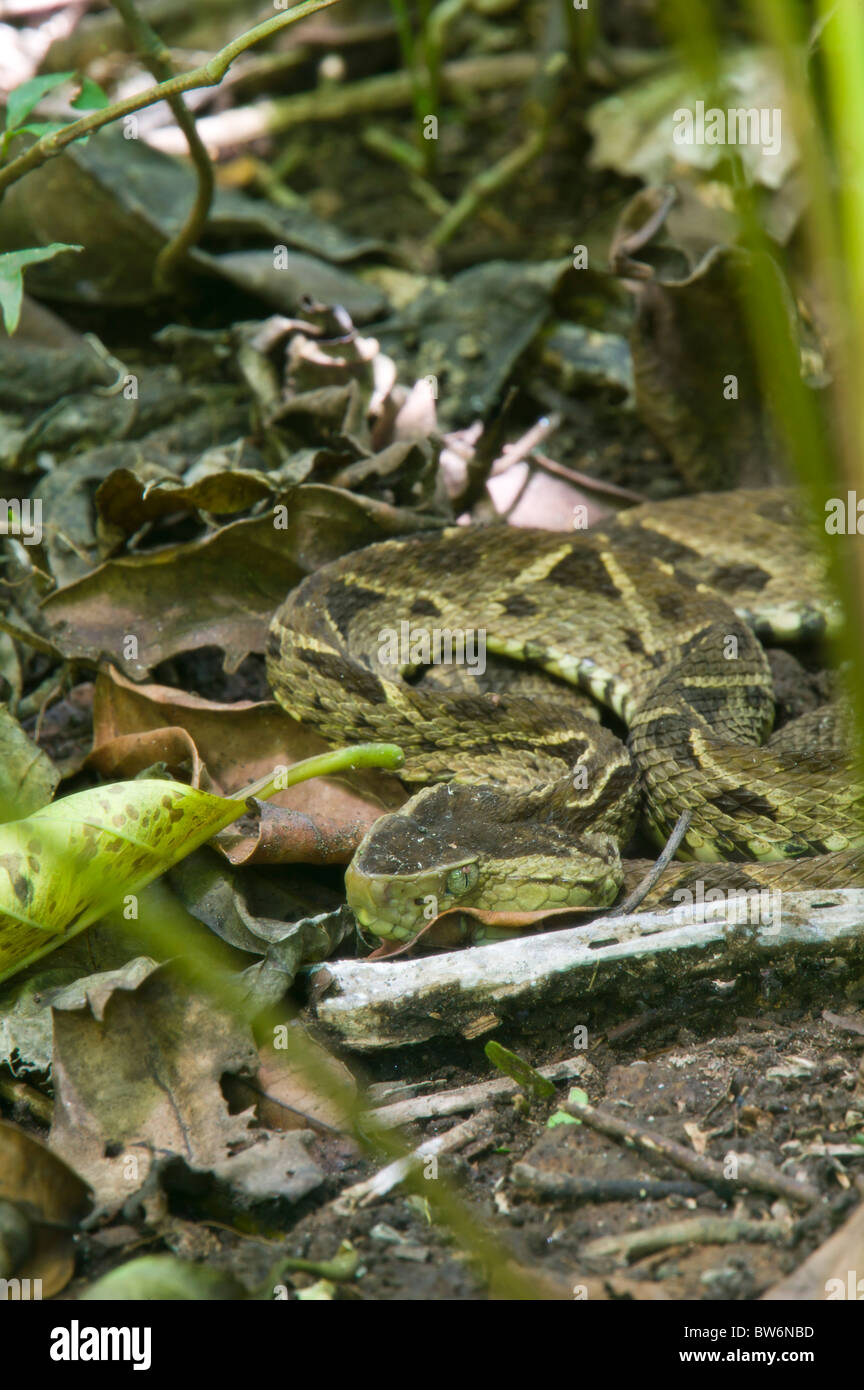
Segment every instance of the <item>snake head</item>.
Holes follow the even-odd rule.
[[[398,812],[380,818],[367,832],[345,874],[348,903],[362,927],[384,938],[408,942],[437,917],[457,906],[517,914],[569,906],[606,905],[615,899],[620,883],[620,863],[614,843],[607,835],[581,835],[578,841],[553,824],[512,819],[512,800],[488,785],[449,784],[429,788],[417,794]]]
[[[346,871],[345,879],[348,902],[360,924],[380,937],[404,941],[412,939],[423,927],[462,900],[469,901],[479,878],[476,856],[445,862],[423,871],[382,873],[365,871],[363,857],[359,852]]]

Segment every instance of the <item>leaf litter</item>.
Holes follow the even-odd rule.
[[[774,1144],[776,1162],[823,1163],[831,1210],[798,1235],[813,1250],[848,1204],[863,1115],[843,969],[828,981],[833,1013],[811,979],[736,980],[734,1033],[723,992],[618,1017],[613,997],[594,1000],[591,1060],[571,1044],[579,1015],[487,1017],[457,1043],[417,1046],[345,1065],[319,1035],[306,1041],[298,1011],[335,954],[365,953],[343,904],[339,869],[372,819],[402,796],[392,772],[349,771],[282,790],[212,835],[225,801],[274,767],[319,755],[323,746],[260,695],[261,660],[270,614],[305,573],[371,542],[468,519],[561,527],[578,504],[602,515],[634,493],[657,498],[725,476],[732,453],[749,480],[775,447],[756,400],[736,414],[737,445],[720,451],[711,372],[733,349],[752,372],[732,300],[742,293],[712,150],[669,165],[662,124],[688,90],[680,69],[656,71],[657,48],[642,55],[644,76],[583,92],[562,117],[541,165],[489,199],[438,257],[429,253],[435,187],[380,156],[403,117],[367,145],[351,120],[329,131],[327,159],[299,133],[289,148],[302,196],[279,201],[222,187],[173,301],[154,299],[150,273],[194,187],[186,164],[106,131],[9,188],[0,207],[0,251],[73,239],[85,250],[28,267],[17,340],[0,337],[0,447],[8,492],[42,499],[45,531],[36,547],[3,537],[2,767],[0,967],[17,971],[0,989],[0,1103],[15,1122],[0,1174],[31,1168],[45,1187],[68,1192],[71,1224],[95,1201],[99,1215],[80,1236],[91,1266],[111,1264],[143,1240],[171,1253],[126,1260],[90,1297],[273,1297],[273,1230],[296,1257],[284,1285],[293,1298],[479,1298],[495,1285],[459,1260],[427,1196],[401,1188],[402,1169],[348,1214],[335,1206],[340,1189],[358,1190],[376,1167],[361,1151],[375,1120],[350,1108],[413,1098],[411,1148],[432,1137],[449,1100],[495,1076],[481,1049],[494,1030],[498,1064],[526,1085],[469,1100],[470,1125],[451,1139],[492,1223],[543,1297],[570,1298],[575,1277],[596,1297],[751,1297],[794,1268],[797,1255],[742,1242],[718,1254],[708,1242],[626,1272],[583,1255],[591,1222],[626,1231],[638,1207],[622,1193],[662,1182],[637,1219],[665,1225],[684,1199],[716,1213],[717,1195],[681,1196],[673,1170],[656,1173],[582,1124],[554,1123],[576,1076],[589,1097],[622,1100],[681,1140],[683,1123],[716,1158],[729,1142]],[[791,237],[804,203],[784,146],[783,162],[754,161],[778,243]],[[17,1274],[83,1295],[68,1242],[41,1265],[37,1214],[28,1210]],[[484,138],[472,153],[457,120],[437,156],[458,170],[499,147],[506,122],[475,93]],[[244,992],[247,1012],[190,983],[182,968],[203,942],[220,945],[220,971]],[[628,206],[634,180],[678,184],[675,204],[644,238]],[[803,1080],[787,1079],[781,1127],[775,1067],[809,1047],[824,1101],[818,1140]],[[779,79],[760,49],[732,53],[726,78],[742,96]],[[44,1199],[21,1179],[0,1190],[14,1218]],[[573,267],[575,228],[598,266],[618,253],[617,275]],[[530,1094],[549,1059],[562,1064],[557,1100]],[[104,916],[119,887],[140,900],[141,920]],[[176,931],[160,952],[142,929],[148,914]],[[47,1148],[37,1137],[39,1100],[54,1108]],[[475,15],[494,60],[502,37]],[[766,1217],[768,1201],[748,1193],[748,1215]],[[149,817],[149,843],[126,833]]]

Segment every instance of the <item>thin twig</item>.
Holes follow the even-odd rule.
[[[659,879],[673,858],[690,825],[692,817],[692,810],[688,808],[680,816],[662,852],[649,872],[620,906],[615,907],[612,911],[612,916],[622,916],[631,913],[639,906]]]
[[[641,505],[647,500],[645,496],[633,490],[596,477],[561,463],[536,449],[532,453],[532,459],[544,470],[569,481],[590,492],[597,492],[631,502],[635,505]]]
[[[187,251],[197,244],[207,220],[212,202],[215,181],[213,167],[204,144],[197,131],[195,120],[180,94],[175,94],[166,99],[177,123],[185,136],[197,179],[196,196],[183,225],[161,250],[154,266],[154,285],[157,291],[166,292],[170,290]],[[111,0],[123,20],[141,58],[158,82],[169,81],[174,75],[174,65],[169,51],[156,31],[138,13],[133,0]]]
[[[488,1081],[475,1083],[452,1090],[393,1102],[373,1109],[376,1125],[386,1128],[476,1109],[498,1097],[516,1095],[521,1089],[517,1082],[507,1076]],[[576,1056],[538,1069],[541,1075],[551,1081],[573,1081],[579,1078],[585,1067],[585,1057]]]
[[[319,87],[283,98],[266,100],[201,118],[198,123],[199,131],[210,149],[243,144],[311,123],[331,122],[410,107],[412,98],[410,74],[400,71],[380,74],[353,82]],[[468,102],[481,92],[523,85],[536,73],[537,61],[534,55],[516,52],[457,59],[445,65],[441,73],[442,90],[446,99],[454,104]],[[173,154],[180,152],[173,128],[166,127],[152,133],[150,143],[163,152]]]
[[[780,1221],[763,1221],[713,1216],[701,1216],[633,1232],[598,1238],[583,1247],[582,1254],[591,1258],[611,1257],[630,1262],[661,1250],[687,1245],[750,1243],[779,1243],[788,1242],[790,1234],[788,1227]]]
[[[671,1196],[694,1198],[706,1195],[709,1190],[705,1184],[679,1179],[612,1179],[604,1177],[588,1178],[552,1169],[541,1168],[524,1161],[515,1164],[511,1175],[514,1186],[521,1190],[528,1190],[539,1196],[574,1202],[632,1202],[661,1201]]]
[[[441,1154],[452,1153],[477,1138],[489,1123],[488,1111],[481,1111],[458,1123],[445,1133],[426,1140],[411,1153],[390,1163],[371,1177],[344,1190],[330,1205],[332,1210],[344,1215],[383,1199],[410,1175]]]
[[[35,633],[13,623],[4,617],[0,617],[0,631],[4,632],[17,641],[35,650],[60,662],[64,660],[63,652],[51,641]]]
[[[517,440],[512,443],[505,444],[499,456],[494,460],[488,476],[493,477],[500,475],[513,465],[526,459],[542,442],[548,438],[560,427],[561,415],[553,414],[537,421]]]
[[[591,1105],[568,1102],[561,1104],[560,1108],[597,1131],[622,1142],[625,1146],[653,1157],[666,1159],[692,1176],[725,1193],[743,1188],[785,1198],[799,1205],[809,1206],[820,1200],[820,1192],[808,1183],[795,1181],[768,1164],[745,1154],[735,1154],[738,1170],[737,1176],[731,1178],[724,1165],[696,1153],[692,1150],[655,1132],[651,1132]]]

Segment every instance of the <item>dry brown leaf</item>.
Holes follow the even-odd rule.
[[[254,1074],[257,1060],[251,1037],[243,1027],[175,981],[165,968],[140,959],[109,975],[76,982],[54,1000],[54,1071],[57,1099],[50,1146],[89,1179],[102,1205],[115,1210],[144,1183],[155,1153],[176,1152],[194,1166],[208,1169],[226,1158],[239,1144],[249,1143],[250,1112],[230,1116],[219,1082],[225,1072]]]
[[[202,785],[202,764],[195,743],[185,729],[170,726],[110,739],[93,750],[86,760],[84,765],[96,769],[103,778],[114,780],[133,779],[141,772],[157,763],[163,763],[174,774],[187,770],[189,785],[206,790],[213,790],[208,777]]]
[[[343,1131],[347,1127],[344,1111],[330,1100],[319,1087],[294,1065],[286,1053],[262,1046],[259,1070],[254,1086],[258,1094],[258,1111],[261,1124],[270,1129],[293,1129],[318,1124]],[[311,1037],[296,1021],[291,1026],[292,1031],[302,1033],[303,1058],[323,1077],[325,1083],[329,1080],[337,1087],[356,1093],[356,1083],[347,1066]]]
[[[94,698],[94,750],[91,756],[99,768],[105,747],[107,759],[120,738],[166,730],[184,730],[204,765],[213,790],[229,795],[269,772],[277,764],[289,765],[327,750],[326,743],[287,715],[275,702],[238,702],[226,705],[159,684],[136,685],[108,666],[98,676]],[[403,804],[407,794],[395,776],[369,771],[355,771],[336,778],[321,778],[275,793],[258,817],[244,816],[230,834],[215,841],[232,863],[316,862],[347,862],[366,830],[382,814]]]
[[[14,1272],[14,1280],[41,1280],[41,1298],[49,1298],[65,1287],[74,1272],[75,1252],[73,1241],[74,1228],[91,1207],[90,1194],[86,1183],[57,1155],[37,1139],[12,1124],[0,1120],[0,1198],[15,1203],[31,1220],[32,1245],[27,1258]],[[18,1291],[15,1285],[6,1283],[6,1297],[14,1299]]]

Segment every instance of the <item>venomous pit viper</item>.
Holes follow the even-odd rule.
[[[851,776],[843,720],[830,705],[811,711],[773,735],[774,701],[770,667],[759,638],[778,642],[829,635],[839,627],[839,607],[827,594],[818,553],[809,545],[790,493],[768,490],[695,496],[636,507],[602,528],[576,533],[469,527],[375,545],[342,558],[305,579],[278,610],[271,625],[267,676],[284,709],[336,744],[380,739],[401,744],[407,757],[401,776],[415,792],[401,810],[378,820],[363,840],[346,875],[348,899],[360,923],[379,936],[408,941],[425,925],[430,901],[440,913],[456,906],[525,911],[614,902],[623,882],[620,855],[638,819],[662,843],[687,807],[693,817],[678,856],[698,865],[672,865],[660,888],[698,877],[734,887],[770,884],[836,885],[862,880],[862,792]],[[413,628],[484,633],[491,666],[481,682],[463,667],[393,665],[380,639],[407,621]],[[599,721],[595,700],[628,729],[626,744]],[[708,872],[705,861],[728,861]]]

